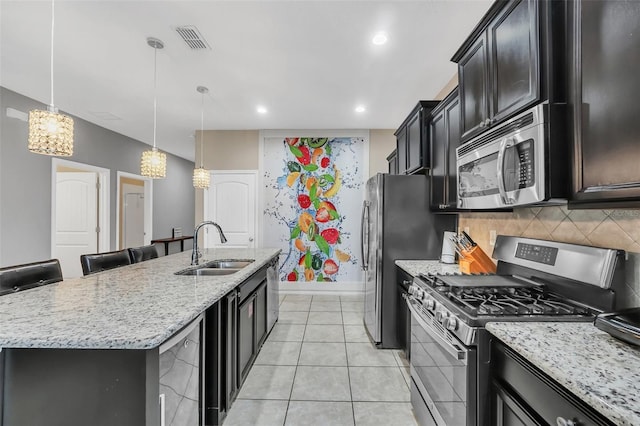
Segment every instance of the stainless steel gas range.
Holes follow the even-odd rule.
[[[411,328],[411,398],[415,414],[421,425],[455,426],[488,425],[490,413],[489,400],[490,337],[483,326],[490,321],[592,321],[598,313],[616,309],[615,291],[624,281],[624,251],[514,237],[498,236],[492,257],[498,261],[496,275],[422,275],[414,279],[406,299],[412,315]]]

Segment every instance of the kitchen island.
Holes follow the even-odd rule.
[[[617,340],[589,323],[546,322],[542,323],[523,323],[519,322],[503,323],[487,323],[486,329],[520,356],[614,424],[631,426],[640,424],[640,349]]]
[[[185,354],[174,353],[173,360],[188,355],[196,358],[192,363],[201,364],[198,335],[206,336],[205,322],[202,315],[237,287],[248,281],[277,257],[279,249],[210,249],[204,251],[200,264],[219,259],[254,259],[252,263],[237,272],[222,276],[174,275],[178,271],[190,267],[190,252],[180,253],[8,295],[0,298],[0,364],[4,371],[0,371],[0,400],[4,401],[0,409],[0,418],[9,426],[12,418],[25,420],[24,413],[48,413],[47,425],[100,424],[159,425],[160,421],[158,378],[163,370],[160,346],[181,334]],[[37,414],[27,424],[43,424]],[[196,322],[198,328],[187,334],[183,331]],[[185,380],[200,382],[202,378],[185,376]],[[204,375],[203,368],[197,368],[199,374]],[[198,343],[186,349],[191,341]]]

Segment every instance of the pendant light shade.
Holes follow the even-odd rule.
[[[29,112],[29,127],[28,148],[31,152],[40,154],[56,156],[73,156],[73,121],[69,116],[59,113],[53,108],[50,110],[33,110]]]
[[[163,42],[158,39],[152,38],[147,38],[147,44],[154,49],[154,102],[153,109],[154,113],[153,136],[153,149],[142,152],[141,163],[141,175],[155,179],[164,178],[166,177],[166,154],[158,150],[156,146],[157,114],[157,50],[163,48],[164,46]]]
[[[58,109],[54,105],[53,65],[54,51],[54,24],[55,20],[54,7],[54,1],[52,0],[51,27],[51,44],[50,77],[51,102],[47,110],[32,110],[29,114],[29,126],[28,147],[29,151],[40,154],[56,156],[69,156],[73,155],[73,122],[72,118],[66,115],[58,113]]]
[[[208,92],[208,88],[202,86],[198,86],[197,91],[202,94],[201,109],[201,122],[200,145],[201,143],[200,152],[200,167],[194,169],[193,176],[193,187],[200,189],[205,189],[209,188],[210,184],[210,172],[203,167],[204,149],[203,139],[204,117],[204,95]]]
[[[166,177],[166,154],[159,151],[155,147],[150,150],[145,151],[142,153],[141,166],[141,175],[144,176],[154,178],[154,179]]]
[[[210,184],[210,175],[209,171],[205,169],[200,167],[201,168],[195,168],[193,174],[193,184],[195,188],[201,189],[205,189],[209,188]]]

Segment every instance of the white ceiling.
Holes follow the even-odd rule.
[[[145,43],[148,36],[160,38],[166,47],[158,52],[158,148],[193,161],[194,157],[194,130],[200,128],[201,96],[195,89],[200,84],[211,89],[205,101],[205,129],[342,129],[397,128],[419,99],[432,99],[454,75],[456,68],[450,58],[493,2],[489,0],[357,1],[203,1],[176,0],[166,1],[57,0],[55,4],[55,50],[54,73],[55,105],[62,110],[109,129],[149,144],[153,142],[153,49]],[[0,0],[0,85],[46,104],[50,103],[50,27],[51,5],[50,1]],[[192,52],[173,28],[184,25],[195,25],[213,49]],[[381,29],[390,35],[387,45],[374,46],[371,37]],[[268,114],[260,115],[256,111],[258,104],[268,108]],[[361,103],[367,112],[358,115],[353,111]],[[111,119],[99,118],[106,113]]]

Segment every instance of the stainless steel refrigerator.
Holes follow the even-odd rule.
[[[434,214],[429,211],[430,177],[423,175],[400,175],[378,174],[367,180],[365,200],[363,204],[361,241],[362,245],[362,267],[365,272],[365,292],[364,323],[371,339],[381,348],[400,348],[398,337],[398,322],[399,306],[402,302],[399,298],[397,289],[395,260],[430,259],[439,259],[441,251],[444,231],[456,231],[456,216],[449,214]]]

